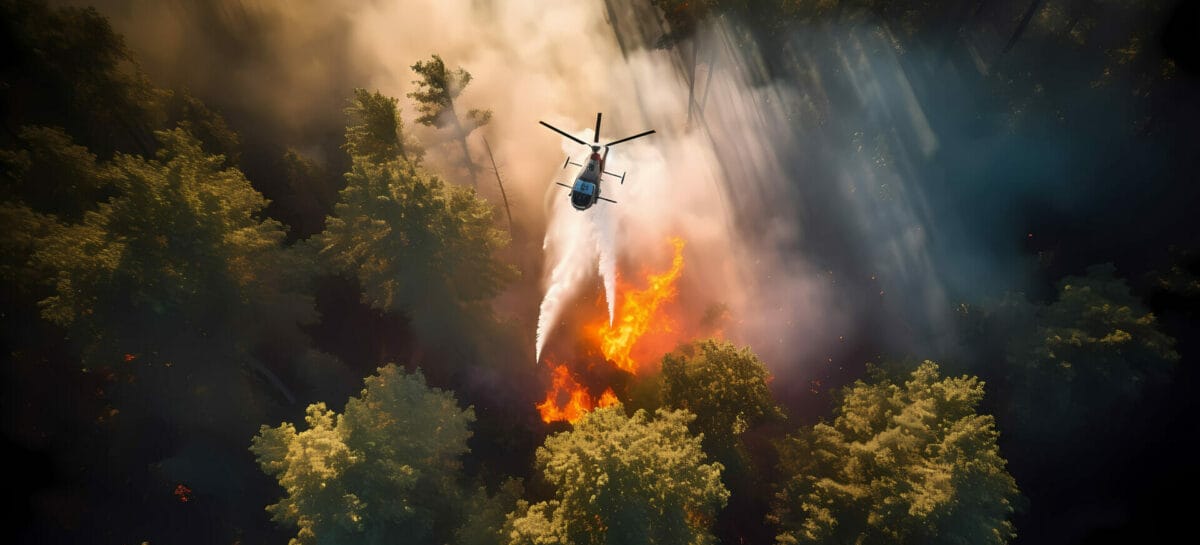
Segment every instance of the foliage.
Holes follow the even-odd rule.
[[[465,510],[466,515],[464,523],[455,533],[454,544],[459,545],[501,545],[507,542],[503,531],[506,522],[507,514],[517,506],[524,492],[523,482],[519,479],[509,478],[503,482],[495,494],[489,494],[486,487],[480,487],[468,498]]]
[[[256,218],[267,202],[237,170],[221,167],[224,158],[203,153],[197,140],[183,130],[157,132],[161,147],[154,160],[118,153],[106,172],[94,176],[112,180],[119,195],[84,214],[81,223],[61,226],[48,236],[34,258],[36,264],[54,271],[54,294],[41,302],[43,317],[70,330],[88,348],[84,358],[115,361],[123,354],[157,354],[165,360],[185,355],[175,342],[182,338],[206,338],[234,345],[281,317],[294,322],[313,319],[311,298],[299,292],[309,274],[301,256],[282,246],[283,228],[278,222]]]
[[[114,32],[108,21],[93,8],[49,7],[43,1],[31,0],[0,0],[0,28],[6,48],[6,61],[0,76],[0,104],[4,105],[6,120],[18,126],[35,124],[63,126],[90,148],[106,155],[116,149],[148,150],[149,128],[158,125],[160,95],[133,61],[122,37]]]
[[[23,202],[38,212],[55,215],[67,221],[78,222],[85,211],[94,209],[97,203],[110,195],[113,183],[111,171],[98,165],[95,155],[82,146],[76,145],[62,129],[27,125],[20,130],[18,144],[20,148],[13,150],[0,150],[0,168],[7,179],[3,187],[3,198]]]
[[[465,126],[460,126],[461,122],[455,113],[454,102],[472,80],[470,73],[461,68],[448,70],[440,56],[432,55],[430,60],[416,62],[411,68],[421,77],[413,82],[418,86],[418,90],[407,94],[416,101],[421,115],[417,120],[420,124],[441,128],[451,125],[459,128],[463,136],[477,128],[487,124],[491,118],[492,112],[488,110],[470,110],[467,115]]]
[[[477,169],[471,157],[466,138],[472,131],[489,123],[492,115],[490,110],[470,109],[464,118],[460,119],[455,107],[455,101],[471,81],[471,75],[463,69],[448,70],[439,55],[433,55],[429,60],[416,62],[411,68],[421,77],[413,82],[418,86],[418,90],[407,94],[416,101],[419,112],[418,123],[439,128],[448,127],[452,128],[454,138],[458,141],[463,157],[463,162],[469,173],[473,186],[478,187]]]
[[[40,239],[48,235],[57,224],[53,218],[36,212],[27,206],[10,202],[0,203],[0,229],[4,234],[0,241],[0,281],[13,292],[28,293],[34,290],[44,276],[44,272],[29,261],[38,246]]]
[[[1047,422],[1054,429],[1079,425],[1093,412],[1107,409],[1114,403],[1130,402],[1140,395],[1147,382],[1166,377],[1180,357],[1174,350],[1174,339],[1160,331],[1156,318],[1130,290],[1125,281],[1115,276],[1114,266],[1108,264],[1090,267],[1083,277],[1069,276],[1059,282],[1057,300],[1038,309],[1031,336],[1015,336],[1009,344],[1008,357],[1018,398],[1013,405],[1022,427],[1046,427],[1035,421]]]
[[[763,363],[747,348],[739,349],[731,343],[709,339],[694,343],[664,357],[662,364],[662,399],[665,407],[688,410],[697,416],[689,427],[693,432],[703,436],[705,450],[728,468],[734,465],[743,466],[743,457],[740,435],[752,426],[774,419],[781,419],[785,416],[776,404],[767,386],[769,374]]]
[[[332,213],[337,202],[341,176],[329,171],[295,149],[288,148],[282,155],[280,169],[284,186],[283,193],[273,202],[279,218],[290,227],[289,235],[295,239],[306,238],[323,231],[325,223],[325,218]]]
[[[975,377],[941,378],[936,363],[925,361],[902,383],[897,383],[877,372],[870,383],[859,380],[845,390],[837,416],[832,423],[822,422],[786,439],[780,446],[780,471],[783,478],[770,519],[779,527],[778,543],[1006,543],[1015,536],[1010,517],[1019,492],[998,447],[993,417],[976,413],[984,394],[983,383]]]
[[[418,161],[424,153],[414,141],[405,134],[403,123],[397,103],[397,99],[385,96],[378,92],[371,93],[361,88],[355,88],[353,97],[345,111],[349,121],[346,130],[346,141],[343,147],[353,158],[360,157],[372,162],[386,162],[399,157],[408,160]]]
[[[694,417],[685,411],[657,411],[654,419],[641,409],[628,418],[620,404],[591,412],[568,431],[551,436],[537,452],[537,465],[556,490],[556,499],[531,505],[522,501],[509,518],[505,528],[511,544],[558,543],[578,545],[612,543],[693,544],[714,542],[708,527],[717,510],[724,504],[729,494],[720,483],[721,464],[706,463],[699,437],[689,433],[687,426]]]
[[[324,403],[309,405],[306,414],[307,429],[299,431],[289,422],[276,427],[263,426],[250,447],[263,471],[276,478],[286,493],[280,501],[267,507],[275,521],[299,527],[293,545],[350,543],[437,543],[447,530],[443,519],[458,495],[456,481],[474,417],[472,408],[460,409],[451,393],[427,386],[421,373],[409,374],[389,364],[367,379],[359,396],[350,399],[342,416],[326,408]]]
[[[168,125],[180,128],[191,134],[200,141],[204,150],[210,154],[224,156],[228,166],[237,166],[240,161],[241,140],[238,134],[230,128],[224,117],[210,108],[186,90],[174,92],[166,92],[167,96],[164,102],[164,112]]]
[[[488,300],[516,275],[511,268],[499,262],[492,254],[508,242],[505,233],[493,227],[493,209],[472,190],[447,185],[409,160],[374,161],[370,156],[356,156],[333,216],[327,220],[327,229],[313,240],[320,253],[334,269],[355,275],[363,287],[365,300],[377,309],[407,313],[422,332],[431,335],[453,318],[462,317],[465,313],[486,314]]]

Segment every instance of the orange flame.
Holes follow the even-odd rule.
[[[611,326],[606,322],[600,325],[598,330],[601,350],[605,357],[627,372],[636,373],[638,365],[632,355],[634,346],[650,329],[653,324],[668,330],[671,324],[666,317],[658,318],[658,310],[662,304],[673,299],[677,292],[675,283],[681,274],[683,266],[683,256],[682,251],[685,243],[681,238],[675,237],[670,240],[674,247],[674,255],[671,266],[666,272],[648,276],[648,287],[640,291],[629,291],[625,293],[616,322]]]
[[[553,368],[552,383],[544,401],[536,406],[544,422],[549,423],[556,421],[566,421],[573,423],[595,408],[601,408],[611,406],[619,401],[611,388],[607,388],[594,403],[591,395],[571,374],[566,365],[560,364]]]

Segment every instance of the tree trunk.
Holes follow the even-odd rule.
[[[261,375],[274,387],[282,394],[289,404],[295,404],[295,397],[289,389],[278,376],[261,363],[251,359],[248,363],[252,369]]]
[[[1032,0],[1013,33],[1010,37],[1002,51],[1002,54],[1008,53],[1024,33],[1032,19],[1042,7],[1044,0]]]
[[[482,137],[487,152],[500,189],[505,208],[510,235],[510,239],[513,235],[513,224],[509,204],[503,184],[501,176],[494,158],[494,156],[486,137]]]
[[[454,125],[455,134],[458,138],[461,149],[464,156],[464,160],[470,174],[473,188],[478,189],[478,185],[476,168],[471,158],[467,142],[467,134],[464,130],[459,120],[452,99],[448,108],[451,119]]]
[[[687,125],[690,129],[692,122],[695,92],[695,83],[697,56],[697,50],[699,46],[699,40],[697,36],[693,34],[691,41],[691,57],[689,73],[689,91],[687,117]]]

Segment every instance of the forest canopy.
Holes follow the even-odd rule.
[[[590,335],[592,311],[604,314],[595,264],[589,263],[559,331],[579,330],[534,365],[536,296],[552,273],[543,236],[555,211],[522,141],[502,141],[537,115],[565,115],[588,95],[564,83],[531,77],[548,95],[498,95],[526,57],[507,65],[452,44],[367,58],[347,17],[222,1],[168,8],[177,21],[132,18],[153,32],[180,32],[179,69],[212,82],[152,71],[146,37],[116,31],[137,6],[118,0],[82,8],[42,0],[0,0],[0,229],[1,454],[14,461],[7,543],[392,543],[504,545],[811,543],[1054,543],[1091,540],[1160,541],[1188,523],[1188,506],[1174,504],[1194,488],[1195,339],[1200,270],[1193,227],[1197,65],[1186,49],[1196,8],[1167,2],[1028,0],[962,4],[919,2],[613,0],[579,9],[579,33],[604,34],[603,65],[585,65],[588,82],[643,78],[648,66],[670,67],[612,109],[663,124],[661,148],[700,162],[663,161],[668,170],[729,181],[727,219],[690,209],[666,222],[767,241],[753,253],[717,248],[720,260],[692,260],[650,333],[668,339],[630,370],[614,367]],[[770,253],[781,257],[756,314],[732,315],[730,303],[751,293],[721,293],[710,279]],[[332,99],[269,78],[286,70],[317,74],[336,90]],[[282,91],[296,96],[293,108],[327,122],[283,127],[272,103]],[[613,255],[621,290],[633,289],[643,255]],[[576,403],[573,419],[540,420],[537,402]],[[472,2],[462,24],[496,23],[498,7]],[[884,291],[877,265],[895,257],[894,283],[915,293]],[[722,150],[710,124],[722,116],[737,129]],[[939,141],[931,148],[900,119],[917,118]],[[558,19],[519,19],[523,41]],[[477,183],[486,163],[495,174],[501,198]],[[916,293],[920,266],[927,266],[937,293]],[[509,202],[504,180],[538,185]],[[285,68],[292,34],[313,34]],[[928,307],[941,319],[934,336],[923,330]],[[760,165],[776,185],[746,181]],[[560,85],[571,104],[543,104]],[[888,239],[875,245],[850,243],[871,233]],[[472,39],[496,47],[492,27]],[[780,222],[782,210],[809,222]],[[319,32],[300,24],[324,16]],[[843,170],[844,155],[866,159]]]

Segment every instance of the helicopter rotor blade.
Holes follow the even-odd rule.
[[[598,112],[596,122],[594,133],[594,143],[598,143],[600,138],[598,137],[601,124],[601,113]]]
[[[569,134],[564,131],[553,126],[543,121],[539,121],[540,124],[582,145],[589,146],[590,144],[575,137]]]
[[[638,138],[652,134],[656,132],[655,130],[650,130],[635,135],[624,138],[605,144],[606,147],[629,141]]]

